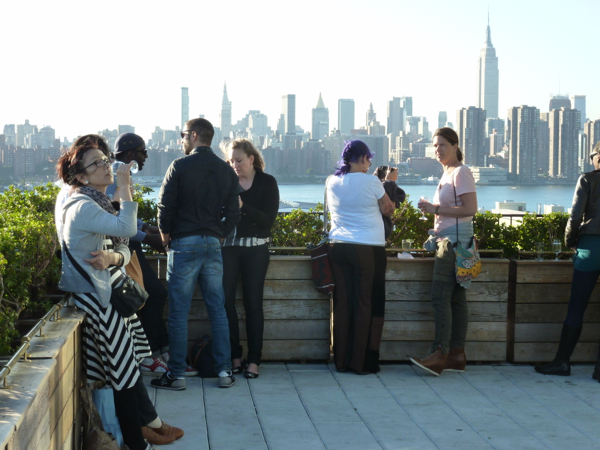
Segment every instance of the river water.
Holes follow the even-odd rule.
[[[512,186],[477,186],[478,206],[490,210],[495,208],[495,202],[510,200],[526,203],[526,211],[537,212],[538,203],[543,206],[552,204],[564,206],[566,212],[571,206],[575,185],[571,186],[567,185]],[[315,203],[323,201],[324,184],[295,184],[291,185],[279,184],[280,198],[289,202]],[[421,196],[426,196],[433,198],[437,185],[410,185],[401,186],[410,197],[411,202],[416,203]],[[157,199],[159,188],[155,187],[152,193],[147,197]],[[139,183],[144,184],[141,178]]]

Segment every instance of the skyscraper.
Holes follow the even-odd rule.
[[[397,136],[404,128],[405,118],[406,117],[404,109],[401,105],[402,98],[394,96],[392,100],[387,102],[387,132],[393,134]],[[412,106],[412,100],[411,102],[411,108]]]
[[[584,131],[583,131],[585,144],[584,151],[586,163],[587,164],[585,168],[586,171],[592,170],[592,166],[589,157],[595,145],[600,139],[600,119],[598,119],[594,121],[587,121],[584,125]]]
[[[550,150],[549,175],[553,177],[562,178],[568,181],[575,181],[579,174],[578,147],[578,141],[580,122],[580,111],[564,108],[550,110],[548,117],[550,136],[549,143]]]
[[[549,104],[549,110],[551,111],[557,109],[563,108],[567,109],[571,109],[571,103],[570,99],[566,96],[558,95],[551,97]]]
[[[581,130],[583,130],[586,119],[586,95],[573,95],[570,97],[571,105],[571,109],[575,109],[581,112]]]
[[[295,94],[282,95],[282,114],[284,115],[285,123],[285,134],[295,134],[296,125],[295,120]]]
[[[513,107],[508,110],[508,116],[507,125],[510,129],[509,152],[509,173],[512,180],[525,183],[534,183],[537,179],[538,164],[537,164],[540,113],[537,108],[524,105],[517,107]]]
[[[220,117],[222,138],[229,138],[230,136],[232,121],[232,105],[228,98],[226,87],[226,83],[224,83],[224,88],[222,101],[222,105]]]
[[[371,101],[370,106],[366,114],[366,120],[365,125],[368,126],[369,126],[370,122],[374,120],[376,120],[376,114],[374,111],[373,106]]]
[[[338,99],[338,130],[343,134],[350,134],[351,130],[355,128],[355,103],[353,99]]]
[[[480,56],[478,62],[478,77],[477,100],[476,105],[486,111],[486,116],[490,118],[498,118],[499,80],[498,60],[495,49],[492,44],[491,35],[488,16],[488,24],[486,32],[486,36],[485,47],[481,49]]]
[[[442,127],[446,126],[447,120],[447,112],[445,111],[440,111],[438,114],[438,128],[442,128]]]
[[[189,121],[189,96],[187,87],[182,87],[181,90],[181,129],[183,130],[186,122]]]
[[[460,146],[463,151],[464,157],[464,163],[469,165],[482,167],[485,166],[485,133],[486,111],[481,108],[471,106],[457,111],[457,131],[459,138]]]
[[[320,93],[316,108],[312,108],[312,127],[311,140],[321,140],[328,135],[329,129],[329,113],[328,108],[326,108],[322,99],[321,93]]]

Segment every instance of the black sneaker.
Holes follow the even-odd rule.
[[[157,379],[151,380],[152,387],[161,389],[172,390],[186,390],[185,379],[183,378],[173,378],[169,376],[170,372],[166,372],[168,373],[163,374],[161,378]]]
[[[218,387],[221,388],[228,388],[234,385],[235,383],[235,378],[231,370],[227,371],[224,371],[219,373]]]

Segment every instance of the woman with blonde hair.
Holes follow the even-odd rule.
[[[271,241],[271,228],[275,221],[279,207],[279,191],[275,177],[264,173],[265,165],[262,155],[249,139],[235,139],[227,147],[227,160],[231,165],[239,178],[239,202],[241,213],[241,219],[232,232],[224,241],[222,250],[223,264],[223,282],[225,297],[225,305],[229,322],[232,357],[232,365],[234,373],[240,373],[244,370],[246,363],[242,358],[243,350],[241,345],[237,312],[235,307],[237,282],[241,277],[243,300],[246,318],[246,329],[248,350],[247,359],[247,367],[244,373],[246,378],[250,379],[259,377],[258,367],[261,363],[264,323],[263,306],[263,295],[264,283],[270,259],[268,246]]]

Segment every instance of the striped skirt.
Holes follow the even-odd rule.
[[[123,318],[109,303],[107,307],[102,307],[95,293],[75,293],[74,298],[76,306],[86,312],[82,337],[84,352],[83,363],[88,382],[97,381],[102,381],[116,390],[128,389],[134,386],[140,375],[138,364],[143,358],[152,356],[145,332],[136,314],[129,318]]]

